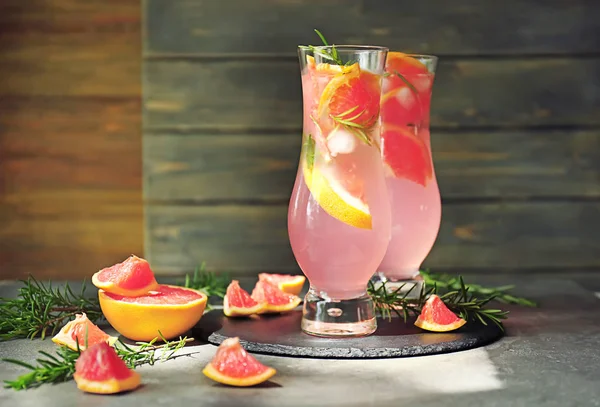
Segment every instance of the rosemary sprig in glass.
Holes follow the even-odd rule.
[[[61,345],[54,355],[44,351],[38,351],[43,357],[36,360],[38,364],[34,365],[13,359],[3,359],[4,362],[11,363],[31,370],[13,380],[4,381],[4,387],[16,390],[22,390],[39,387],[44,384],[54,384],[72,380],[75,369],[75,363],[81,352],[80,350],[72,350]],[[115,351],[131,369],[146,364],[152,365],[159,361],[172,360],[178,356],[174,354],[194,338],[184,337],[174,341],[167,341],[163,339],[164,343],[157,345],[153,342],[139,342],[134,346],[129,346],[119,340],[115,345]]]
[[[23,285],[19,290],[17,299],[0,298],[0,341],[21,338],[34,338],[39,337],[43,339],[48,335],[53,335],[75,314],[85,312],[91,321],[95,321],[102,316],[97,298],[89,298],[85,295],[86,287],[85,281],[80,292],[75,293],[68,284],[61,288],[53,288],[51,282],[46,285],[30,276],[26,281],[22,281]]]

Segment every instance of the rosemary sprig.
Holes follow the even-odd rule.
[[[40,282],[30,275],[27,280],[23,281],[24,286],[20,288],[16,299],[0,298],[0,341],[21,338],[34,338],[39,337],[43,339],[49,334],[53,335],[63,326],[65,322],[76,314],[85,312],[91,321],[95,321],[102,316],[97,298],[87,298],[85,294],[86,288],[85,281],[79,293],[75,293],[68,284],[61,288],[53,288],[51,281],[46,285]]]
[[[184,283],[184,287],[198,290],[203,292],[209,297],[216,297],[223,298],[231,279],[225,274],[216,275],[216,273],[205,270],[207,269],[204,261],[200,266],[195,268],[193,275],[186,274]]]
[[[476,284],[464,284],[471,294],[481,296],[493,296],[496,301],[508,304],[513,304],[530,307],[536,307],[537,303],[529,299],[515,296],[509,293],[510,290],[514,289],[514,285],[509,285],[497,287],[486,287]],[[431,285],[435,284],[438,287],[450,291],[461,290],[461,278],[459,277],[443,273],[434,273],[427,270],[419,272],[427,285]]]
[[[307,46],[314,54],[318,54],[324,58],[329,59],[333,61],[339,65],[345,65],[341,59],[337,50],[334,45],[330,46],[322,33],[319,30],[315,29],[314,30],[321,40],[323,45],[330,48],[329,50],[325,49],[320,49],[311,45]]]
[[[4,387],[16,390],[22,390],[39,387],[44,384],[54,384],[72,380],[75,369],[75,364],[80,354],[80,350],[73,350],[61,345],[54,356],[44,351],[38,351],[44,358],[38,358],[36,366],[14,359],[3,359],[4,362],[11,363],[29,369],[29,372],[18,377],[14,380],[8,380],[4,382]],[[154,341],[148,343],[139,342],[134,346],[129,346],[119,340],[115,345],[115,351],[131,369],[146,364],[152,365],[159,361],[171,360],[177,357],[176,352],[185,346],[189,342],[194,338],[180,337],[179,340],[171,341],[163,340],[164,344],[156,345]],[[156,352],[160,350],[160,355]]]
[[[385,282],[377,286],[373,282],[369,282],[368,291],[374,302],[375,308],[384,318],[391,319],[393,313],[407,321],[410,316],[419,314],[428,298],[434,294],[440,295],[440,297],[447,307],[464,319],[469,320],[477,320],[483,324],[493,323],[503,330],[502,320],[507,318],[508,311],[484,308],[488,303],[496,298],[496,294],[480,297],[470,291],[460,275],[458,279],[459,289],[442,293],[434,281],[432,285],[423,284],[417,299],[408,296],[417,285],[413,285],[409,290],[403,291],[405,284],[394,290],[388,290]]]
[[[303,146],[305,150],[306,164],[307,167],[309,171],[312,171],[314,165],[315,157],[315,141],[310,133],[309,133]]]

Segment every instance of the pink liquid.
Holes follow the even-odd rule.
[[[304,103],[304,123],[303,150],[288,213],[288,229],[291,246],[298,263],[311,285],[321,296],[336,299],[349,299],[359,297],[365,293],[368,281],[379,265],[387,248],[391,232],[391,217],[383,167],[379,150],[362,142],[349,132],[342,129],[320,130],[327,127],[326,123],[315,124],[316,110],[320,96],[329,79],[304,72],[302,76]],[[366,209],[371,218],[370,228],[356,227],[333,216],[323,207],[332,196],[341,198],[345,203]],[[380,144],[378,124],[367,131],[375,144]],[[310,189],[305,178],[305,169],[313,162],[312,167]],[[306,147],[309,143],[309,134],[314,141],[314,161],[310,149]],[[316,185],[315,174],[321,174],[326,182]],[[334,205],[334,209],[339,209],[341,205]]]
[[[412,89],[393,75],[384,80],[384,93],[388,92],[388,98],[383,98],[381,119],[383,128],[384,159],[387,165],[386,178],[390,199],[392,215],[392,237],[387,251],[378,269],[389,280],[409,280],[417,275],[422,264],[433,246],[439,231],[441,219],[441,200],[432,160],[429,127],[429,116],[433,73],[426,73],[421,74],[410,71],[404,74],[404,79],[410,82],[416,89]],[[393,170],[394,166],[399,169]]]

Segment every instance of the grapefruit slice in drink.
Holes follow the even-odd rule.
[[[407,81],[413,86],[419,90],[419,86],[417,86],[407,79],[425,75],[431,75],[426,65],[417,59],[411,56],[401,52],[389,52],[386,61],[386,72],[387,74],[384,86],[384,93],[403,87],[408,86]]]
[[[415,323],[415,326],[425,330],[436,332],[446,332],[455,330],[466,324],[466,320],[458,317],[445,305],[439,296],[435,295],[431,295],[423,307],[420,314]]]
[[[382,147],[384,162],[393,173],[396,178],[403,178],[424,186],[433,178],[433,166],[428,146],[407,127],[388,126],[386,125],[382,134]]]
[[[224,309],[224,314],[229,317],[242,316],[247,316],[259,313],[263,311],[265,307],[265,303],[260,303],[254,300],[250,295],[250,294],[241,288],[238,280],[233,280],[227,288],[223,303]]]
[[[153,290],[157,289],[158,284],[148,262],[144,259],[133,255],[124,261],[103,269],[95,273],[92,278],[92,283],[98,288],[110,293],[119,295],[132,297],[144,295]]]
[[[246,351],[241,345],[238,337],[225,339],[218,348],[216,354],[210,363],[203,369],[203,373],[211,379],[219,383],[233,386],[242,387],[253,386],[269,380],[272,376],[276,374],[276,370],[264,365]]]
[[[79,356],[75,364],[75,368],[74,379],[79,389],[89,393],[104,394],[113,394],[133,390],[141,385],[141,380],[140,375],[136,372],[128,368],[124,361],[120,359],[115,350],[106,343],[102,342],[90,347]]]
[[[305,167],[303,172],[305,182],[312,196],[323,210],[331,216],[351,226],[364,229],[372,229],[372,218],[368,204],[362,198],[361,184],[351,185],[352,178],[348,178],[342,181],[327,179],[317,167],[313,167],[312,171]]]
[[[81,351],[98,343],[103,342],[113,345],[118,338],[110,336],[103,331],[88,319],[86,313],[81,314],[77,314],[75,319],[67,323],[52,339],[53,342],[59,345],[68,347],[73,350],[77,350],[78,346]]]
[[[260,273],[258,276],[260,281],[265,281],[269,283],[278,287],[282,291],[289,294],[295,295],[299,295],[304,285],[306,278],[302,275],[287,275],[267,273]]]
[[[282,291],[276,286],[264,281],[259,280],[256,284],[251,295],[254,300],[260,303],[264,303],[265,307],[261,313],[278,313],[292,310],[300,304],[301,298],[295,295],[286,293]]]
[[[109,323],[122,335],[132,340],[149,342],[155,339],[170,339],[178,337],[193,327],[202,317],[207,301],[207,296],[201,292],[193,289],[169,285],[159,285],[158,289],[143,296],[129,297],[110,293],[99,289],[99,302],[103,313]]]

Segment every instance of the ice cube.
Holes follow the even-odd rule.
[[[337,128],[330,133],[328,137],[327,144],[330,154],[334,157],[340,154],[350,154],[355,150],[356,146],[356,137],[351,133],[345,129]]]

